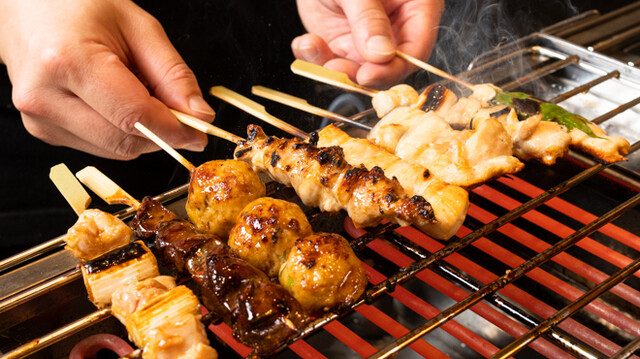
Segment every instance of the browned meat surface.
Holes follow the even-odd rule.
[[[343,150],[338,147],[318,148],[310,144],[294,139],[290,140],[273,137],[267,137],[259,126],[251,125],[248,128],[248,140],[240,142],[235,152],[236,158],[250,163],[257,172],[266,172],[276,181],[294,188],[297,194],[306,205],[319,207],[322,211],[335,212],[344,209],[357,227],[366,227],[376,225],[385,219],[403,226],[413,224],[420,227],[434,222],[433,211],[430,204],[421,196],[408,197],[397,180],[385,177],[383,170],[375,166],[369,171],[363,166],[353,167],[345,160]]]
[[[185,274],[189,273],[197,277],[200,272],[196,263],[201,263],[191,259],[196,256],[209,255],[222,252],[226,250],[224,242],[214,235],[210,234],[205,234],[198,232],[194,225],[185,220],[178,219],[162,222],[157,227],[156,234],[156,253],[159,258],[180,273]],[[203,247],[205,244],[207,249],[206,253],[203,253]]]
[[[136,236],[142,239],[150,238],[155,236],[158,225],[162,222],[178,219],[178,216],[158,202],[147,196],[142,200],[137,212],[132,221],[132,227]]]
[[[264,354],[273,353],[285,346],[288,340],[298,334],[306,326],[310,319],[298,301],[292,297],[290,293],[281,286],[270,281],[266,275],[245,261],[231,256],[211,256],[207,262],[207,280],[203,285],[203,297],[205,305],[229,312],[226,317],[234,333],[242,333],[235,337],[241,342],[252,347],[256,352]]]
[[[236,218],[243,208],[250,202],[265,195],[265,186],[254,171],[244,162],[233,160],[213,160],[200,165],[191,175],[186,207],[187,215],[200,231],[211,233],[225,239],[235,222]]]
[[[129,243],[132,235],[132,230],[122,221],[116,217],[108,213],[95,209],[88,209],[81,213],[77,221],[68,231],[64,239],[66,244],[65,249],[70,252],[73,256],[83,261],[87,261],[98,257],[105,253]]]
[[[228,244],[232,252],[238,257],[246,260],[271,277],[277,277],[281,265],[287,252],[298,238],[305,237],[312,234],[311,226],[304,213],[295,203],[267,197],[263,197],[250,203],[243,209],[229,235]]]
[[[281,270],[279,277],[280,283],[311,313],[315,315],[322,315],[328,311],[338,310],[355,302],[364,292],[368,279],[364,269],[360,261],[344,238],[336,234],[317,233],[310,236],[296,240],[294,247],[290,250]]]
[[[468,194],[466,190],[458,186],[448,184],[437,177],[425,167],[419,164],[406,161],[365,139],[353,138],[335,126],[329,125],[318,132],[318,147],[339,146],[343,149],[347,161],[352,164],[362,164],[369,169],[378,166],[382,168],[387,176],[396,178],[409,196],[418,195],[424,197],[432,206],[436,221],[419,228],[425,233],[438,239],[448,239],[455,235],[465,219],[469,204]]]

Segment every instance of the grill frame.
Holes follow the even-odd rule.
[[[539,207],[584,181],[600,176],[608,176],[614,180],[619,181],[632,192],[639,192],[640,176],[634,170],[618,165],[607,165],[599,164],[580,154],[571,153],[571,158],[567,161],[585,169],[567,181],[563,181],[517,208],[480,227],[469,234],[447,242],[445,247],[433,252],[398,237],[397,232],[390,232],[388,228],[379,233],[374,230],[368,238],[356,241],[357,247],[363,247],[386,236],[388,243],[412,255],[417,262],[369,289],[366,296],[353,307],[360,313],[375,310],[366,303],[375,303],[376,298],[386,296],[401,284],[411,280],[428,268],[450,279],[457,285],[471,289],[482,286],[481,282],[468,278],[463,271],[441,262],[460,252],[464,248]],[[60,251],[63,243],[60,237],[18,255],[0,262],[0,283],[24,283],[24,278],[29,278],[25,285],[12,287],[0,285],[0,315],[21,307],[43,295],[80,278],[79,271],[74,268],[74,262],[65,251]],[[535,46],[537,51],[542,50],[542,55],[557,58],[558,62],[510,82],[504,87],[521,86],[572,64],[597,70],[608,78],[602,81],[623,81],[640,88],[640,70],[598,53],[592,53],[584,48],[548,34],[541,33],[528,36],[496,52],[489,53],[475,61],[467,72],[459,75],[472,82],[484,71],[498,61],[502,61],[512,48],[518,50]],[[95,311],[9,352],[6,357],[20,357],[52,344],[90,327],[108,317],[108,313],[104,311]],[[585,357],[602,357],[602,353],[597,352],[560,328],[555,328],[543,336],[548,342],[563,346],[574,355]],[[499,293],[485,299],[492,305],[510,312],[520,320],[536,326],[543,320]],[[336,327],[342,325],[337,319],[344,316],[336,314],[317,320],[301,337],[309,337],[323,328],[334,335],[345,335],[349,329]],[[180,206],[186,191],[186,185],[156,197],[161,201],[171,203],[177,212],[183,212]],[[587,14],[566,23],[569,29],[579,29],[586,23],[598,23],[597,14]],[[289,347],[301,356],[315,355],[314,349],[302,339]],[[617,357],[628,357],[639,345],[637,336],[617,353]],[[386,353],[377,353],[377,358],[395,353],[395,349],[405,345],[401,340],[392,342]],[[126,219],[134,212],[130,209],[124,209],[117,214]],[[547,32],[559,34],[562,28],[553,27]],[[509,280],[517,274],[524,274],[523,270],[510,272]],[[611,115],[607,113],[595,121],[603,122]],[[353,118],[360,118],[371,115],[368,111]],[[637,141],[632,147],[634,154],[640,145]],[[584,233],[590,232],[592,228],[587,225]],[[246,356],[246,350],[235,349]],[[638,201],[637,193],[632,200]],[[43,273],[40,268],[48,268]],[[224,327],[219,334],[224,335]]]

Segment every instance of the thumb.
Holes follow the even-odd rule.
[[[137,29],[145,32],[143,36],[139,33],[127,39],[135,64],[155,96],[168,106],[175,109],[192,115],[209,122],[214,120],[215,112],[204,99],[194,74],[186,64],[173,46],[159,23],[153,18],[151,26],[141,27]]]
[[[392,33],[390,21],[383,6],[379,0],[344,0],[340,3],[351,28],[354,44],[359,54],[368,62],[384,63],[394,59],[396,48]]]

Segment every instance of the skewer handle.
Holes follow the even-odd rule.
[[[113,181],[96,168],[92,166],[88,166],[77,172],[76,176],[81,182],[95,193],[107,203],[111,205],[116,204],[123,204],[128,205],[136,209],[140,207],[140,202],[121,188]]]
[[[305,132],[283,121],[268,113],[264,107],[256,102],[225,87],[221,86],[215,86],[210,89],[210,93],[214,96],[229,103],[258,118],[299,138],[308,139],[309,135]]]
[[[396,52],[397,56],[398,56],[420,68],[444,78],[450,80],[459,84],[473,91],[475,88],[475,86],[448,73],[433,66],[418,59],[398,50]]]
[[[87,209],[91,201],[91,197],[89,195],[65,164],[63,163],[51,167],[49,177],[67,201],[77,215],[80,215],[83,211]]]
[[[291,69],[293,73],[321,82],[350,91],[360,93],[372,97],[376,95],[378,91],[357,84],[349,79],[349,77],[344,73],[328,69],[322,66],[311,63],[301,60],[295,60],[291,65]]]
[[[253,94],[260,96],[297,109],[319,116],[325,117],[357,127],[367,130],[371,130],[371,127],[350,119],[349,118],[309,104],[306,100],[275,90],[260,86],[253,86],[252,89]]]
[[[134,126],[137,129],[173,157],[191,172],[193,172],[196,168],[196,167],[158,136],[139,122],[136,122]]]
[[[176,117],[180,122],[197,130],[226,140],[236,144],[243,139],[242,138],[226,131],[207,122],[199,119],[195,117],[181,112],[173,109],[169,109]]]

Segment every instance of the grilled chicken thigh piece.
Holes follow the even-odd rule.
[[[499,121],[489,118],[473,124],[474,128],[461,131],[455,130],[437,114],[406,107],[401,107],[394,110],[378,122],[370,132],[368,139],[405,160],[417,163],[425,167],[437,177],[448,183],[464,187],[470,187],[481,184],[493,178],[503,175],[517,172],[523,168],[522,162],[512,156],[512,139]]]
[[[343,150],[347,161],[352,164],[362,164],[369,169],[378,166],[382,168],[387,176],[397,179],[409,196],[418,195],[423,197],[431,204],[436,221],[422,227],[425,233],[437,239],[449,239],[456,233],[464,221],[469,205],[468,192],[459,186],[449,184],[438,178],[425,167],[416,163],[406,161],[365,139],[353,138],[334,125],[328,125],[318,132],[318,147],[340,146]]]

